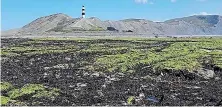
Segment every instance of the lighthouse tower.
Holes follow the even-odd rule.
[[[82,18],[85,18],[85,8],[86,7],[82,6]]]

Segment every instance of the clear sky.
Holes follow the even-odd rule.
[[[86,10],[86,17],[97,17],[103,20],[118,20],[130,18],[142,18],[154,21],[163,21],[169,19],[181,17],[188,16],[196,14],[217,14],[222,15],[222,0],[1,0],[2,24],[2,30],[12,29],[21,27],[42,16],[46,16],[52,14],[59,13],[63,13],[76,18],[81,16],[81,6],[85,4]]]

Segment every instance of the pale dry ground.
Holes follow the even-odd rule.
[[[66,33],[57,33],[59,32],[53,33],[48,33],[30,34],[25,34],[19,35],[21,34],[15,34],[15,30],[12,31],[14,32],[1,32],[1,38],[37,38],[54,37],[60,37],[58,38],[65,37],[69,37],[92,38],[124,38],[155,38],[156,36],[151,34],[141,33],[140,34],[134,33],[126,33],[108,32],[84,32]],[[158,35],[158,37],[219,37],[221,36],[222,38],[222,35]]]

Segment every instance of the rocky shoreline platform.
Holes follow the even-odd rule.
[[[110,72],[99,65],[98,69],[92,67],[96,57],[100,57],[111,53],[99,51],[81,51],[77,50],[85,49],[91,44],[95,44],[100,45],[108,43],[112,44],[113,47],[117,45],[121,47],[121,43],[139,44],[140,47],[135,48],[148,48],[138,42],[126,40],[90,40],[92,41],[78,40],[73,41],[71,40],[35,40],[22,38],[18,39],[9,38],[11,39],[1,39],[2,43],[1,47],[4,53],[1,54],[1,85],[8,86],[5,89],[1,88],[1,95],[8,100],[7,101],[6,105],[50,106],[104,106],[108,105],[113,106],[141,105],[152,106],[222,106],[222,69],[209,62],[203,63],[201,68],[195,72],[191,72],[187,70],[178,70],[168,69],[156,70],[148,65],[136,65],[133,70],[137,72],[130,72],[131,70],[125,72],[121,72],[117,70]],[[67,44],[74,47],[69,47],[69,51],[47,52],[36,53],[41,51],[33,48],[29,49],[21,49],[21,47],[27,48],[30,47],[44,47],[44,51],[50,50],[56,50],[55,48],[51,48],[50,46],[54,47],[58,46],[60,49],[67,48]],[[32,87],[29,91],[29,93],[20,94],[18,95],[14,93],[18,92],[23,93],[23,90],[29,86]],[[171,42],[158,42],[160,47],[164,46],[169,47]],[[156,46],[156,43],[146,44],[148,43],[142,43],[151,46]],[[50,94],[52,88],[58,89],[57,91]],[[119,54],[128,53],[124,50],[121,50]],[[41,86],[34,88],[34,84],[40,84]],[[46,96],[37,93],[40,92],[42,93],[47,92]],[[11,84],[9,89],[9,85],[5,85],[6,83]],[[78,45],[78,49],[73,49]]]

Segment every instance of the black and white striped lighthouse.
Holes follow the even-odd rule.
[[[82,6],[82,18],[85,18],[85,8],[86,7]]]

